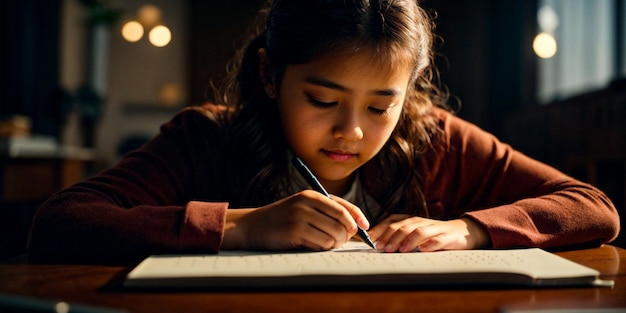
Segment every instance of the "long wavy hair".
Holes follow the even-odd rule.
[[[229,153],[228,157],[230,201],[233,206],[263,205],[276,200],[287,185],[286,176],[287,166],[286,145],[275,100],[267,97],[260,75],[258,50],[262,48],[266,49],[269,68],[275,82],[280,82],[287,66],[309,62],[317,56],[338,51],[358,51],[362,49],[374,49],[381,62],[398,62],[412,66],[411,82],[399,121],[390,138],[379,153],[362,167],[360,176],[365,190],[377,200],[387,214],[391,212],[403,212],[428,216],[417,162],[437,134],[437,126],[427,113],[434,106],[444,106],[448,95],[436,86],[437,73],[434,63],[434,24],[429,15],[413,0],[271,0],[260,10],[250,36],[229,64],[226,77],[214,88],[215,102],[228,107],[229,114],[224,116],[228,129]]]

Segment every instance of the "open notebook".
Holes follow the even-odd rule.
[[[323,252],[274,252],[224,251],[214,255],[154,255],[147,258],[129,272],[124,282],[124,287],[137,288],[193,288],[226,289],[351,287],[414,287],[436,285],[475,285],[479,284],[521,286],[589,286],[596,285],[611,286],[613,281],[603,281],[598,279],[599,272],[540,249],[446,251],[423,253],[383,253],[372,249],[363,243],[351,241],[341,248]]]

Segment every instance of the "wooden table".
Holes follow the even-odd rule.
[[[519,288],[451,288],[400,290],[376,290],[257,292],[205,292],[200,291],[184,292],[150,292],[126,291],[119,288],[119,280],[134,264],[113,265],[99,264],[30,264],[25,257],[16,258],[0,263],[0,294],[24,296],[47,300],[58,301],[115,309],[123,309],[129,312],[275,312],[450,312],[502,312],[506,309],[519,308],[596,308],[611,308],[626,312],[626,250],[608,245],[596,248],[555,253],[600,271],[603,279],[615,280],[614,288],[600,287],[541,289]]]

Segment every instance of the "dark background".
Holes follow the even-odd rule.
[[[626,89],[623,80],[618,78],[603,88],[545,105],[536,104],[537,60],[530,47],[537,30],[536,18],[537,0],[478,0],[470,1],[448,0],[426,0],[421,4],[436,14],[437,33],[443,38],[438,47],[439,56],[437,60],[443,82],[461,105],[458,115],[493,133],[526,154],[552,165],[577,178],[590,182],[604,190],[613,200],[623,216],[626,202],[625,187],[626,165]],[[2,80],[0,87],[0,115],[23,114],[33,118],[33,132],[56,135],[65,110],[59,79],[59,33],[61,0],[8,0],[0,2],[0,73]],[[263,0],[236,0],[222,1],[188,0],[189,20],[188,62],[190,104],[204,102],[209,79],[222,75],[225,65]],[[618,32],[616,39],[618,52],[623,53],[623,32]],[[625,239],[621,238],[615,244],[625,246]],[[617,28],[624,23],[621,15],[617,21]],[[619,8],[623,8],[623,1],[615,0]]]

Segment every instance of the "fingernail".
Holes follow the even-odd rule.
[[[365,218],[360,218],[358,224],[361,225],[366,225],[363,227],[362,228],[366,230],[369,229],[370,225],[368,220]]]
[[[384,250],[387,251],[393,251],[393,245],[390,243],[386,245]]]
[[[399,250],[403,252],[406,251],[407,246],[408,245],[404,243],[400,245]]]
[[[429,243],[427,242],[425,242],[417,246],[417,249],[421,251],[425,251],[428,247]]]

